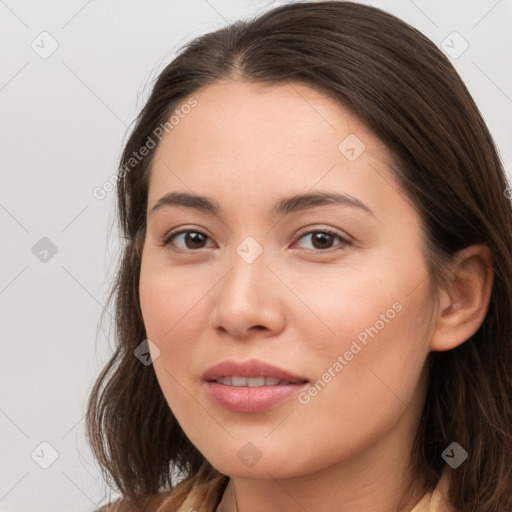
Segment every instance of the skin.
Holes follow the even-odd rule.
[[[421,249],[422,234],[419,216],[387,165],[393,156],[371,130],[339,104],[304,84],[266,86],[223,80],[194,93],[199,104],[163,137],[155,153],[149,186],[147,224],[140,278],[140,300],[147,336],[161,350],[153,366],[167,402],[189,439],[219,471],[231,477],[219,510],[234,512],[233,485],[240,511],[326,511],[362,512],[411,510],[425,492],[424,480],[414,481],[403,508],[396,508],[412,478],[408,464],[414,435],[424,403],[427,380],[426,359],[430,351],[453,349],[476,332],[487,312],[492,284],[492,256],[486,246],[472,246],[458,254],[459,273],[453,275],[449,288],[434,290]],[[221,408],[208,397],[201,376],[206,369],[226,359],[266,361],[315,382],[346,352],[361,331],[373,325],[396,301],[403,307],[308,404],[301,404],[296,398],[262,413],[236,413]],[[321,190],[350,194],[372,209],[374,216],[354,207],[330,205],[275,218],[270,212],[275,202],[284,196]],[[151,209],[162,196],[171,191],[193,193],[214,198],[223,208],[219,216],[180,206],[165,207],[150,215]],[[247,263],[235,250],[247,236],[253,237],[264,251],[253,263]],[[352,132],[365,144],[365,150],[352,162],[337,147]],[[251,468],[242,463],[236,453],[250,441],[262,456]],[[315,244],[315,234],[300,234],[303,227],[319,231],[329,227],[352,244],[346,245],[335,236]],[[179,234],[167,248],[161,245],[165,236],[179,228],[202,232],[207,237],[191,239]]]

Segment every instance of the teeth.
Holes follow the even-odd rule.
[[[233,376],[231,385],[235,387],[248,386],[248,383],[246,378],[241,377]]]
[[[248,378],[236,376],[230,377],[224,377],[216,379],[216,382],[224,385],[236,387],[253,387],[264,386],[287,385],[292,384],[288,381],[281,380],[277,378],[268,377]]]

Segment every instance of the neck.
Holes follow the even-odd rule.
[[[415,479],[408,463],[414,437],[403,435],[407,432],[415,431],[411,424],[417,425],[416,418],[411,420],[411,412],[404,411],[403,426],[397,426],[376,444],[367,448],[364,453],[358,452],[356,456],[314,473],[291,478],[277,479],[270,476],[278,471],[270,469],[266,472],[271,478],[260,479],[235,476],[230,479],[216,512],[255,512],[263,510],[271,512],[285,510],[289,512],[303,512],[308,509],[317,512],[329,512],[333,510],[342,510],[346,512],[410,512],[428,490],[424,478]]]

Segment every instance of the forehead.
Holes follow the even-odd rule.
[[[186,192],[218,198],[220,203],[228,201],[234,205],[233,210],[253,204],[272,206],[281,197],[301,193],[316,188],[344,193],[357,197],[366,196],[364,202],[379,207],[378,202],[400,193],[398,184],[386,164],[394,162],[391,153],[369,128],[340,104],[317,90],[302,84],[292,83],[270,86],[236,81],[214,83],[190,95],[197,101],[163,137],[157,148],[152,164],[148,203],[150,208],[165,194],[173,191]]]
[[[291,168],[298,174],[304,168],[329,169],[340,157],[340,145],[349,140],[344,146],[356,145],[356,152],[363,151],[389,161],[391,156],[384,145],[363,123],[340,104],[316,90],[303,84],[293,83],[274,85],[249,83],[238,81],[224,81],[207,86],[191,95],[197,104],[185,113],[174,117],[175,122],[159,143],[154,159],[155,167],[163,161],[171,161],[178,167],[206,173],[214,167],[218,172],[220,167],[233,178],[237,171],[256,173],[261,179],[268,171],[275,179]],[[174,111],[179,112],[184,100]],[[357,167],[353,162],[349,167]]]
[[[259,149],[266,148],[270,150],[293,148],[296,152],[303,145],[303,152],[314,149],[313,143],[318,151],[329,149],[344,135],[355,133],[370,146],[377,144],[385,148],[363,123],[340,103],[311,87],[301,83],[270,84],[251,83],[239,81],[215,82],[193,94],[197,104],[188,114],[181,116],[179,122],[172,130],[176,143],[183,138],[202,141],[201,148],[210,149],[209,143],[219,151],[223,148],[230,148],[234,145],[242,144],[242,148],[248,151],[257,144]],[[176,110],[180,110],[180,104]]]

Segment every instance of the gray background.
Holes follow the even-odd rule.
[[[180,46],[196,36],[286,2],[218,0],[156,1],[42,1],[0,0],[1,72],[0,77],[1,147],[0,220],[2,229],[0,277],[1,381],[0,412],[1,444],[0,511],[90,511],[106,501],[108,493],[84,437],[85,403],[93,382],[111,351],[108,322],[100,328],[99,319],[119,253],[116,229],[110,230],[114,212],[114,191],[99,201],[91,193],[116,173],[116,164],[131,124],[148,95],[152,80]],[[387,9],[413,25],[451,54],[453,62],[479,106],[499,148],[508,173],[512,162],[511,132],[512,124],[512,4],[510,0],[468,1],[391,0],[366,2]]]

